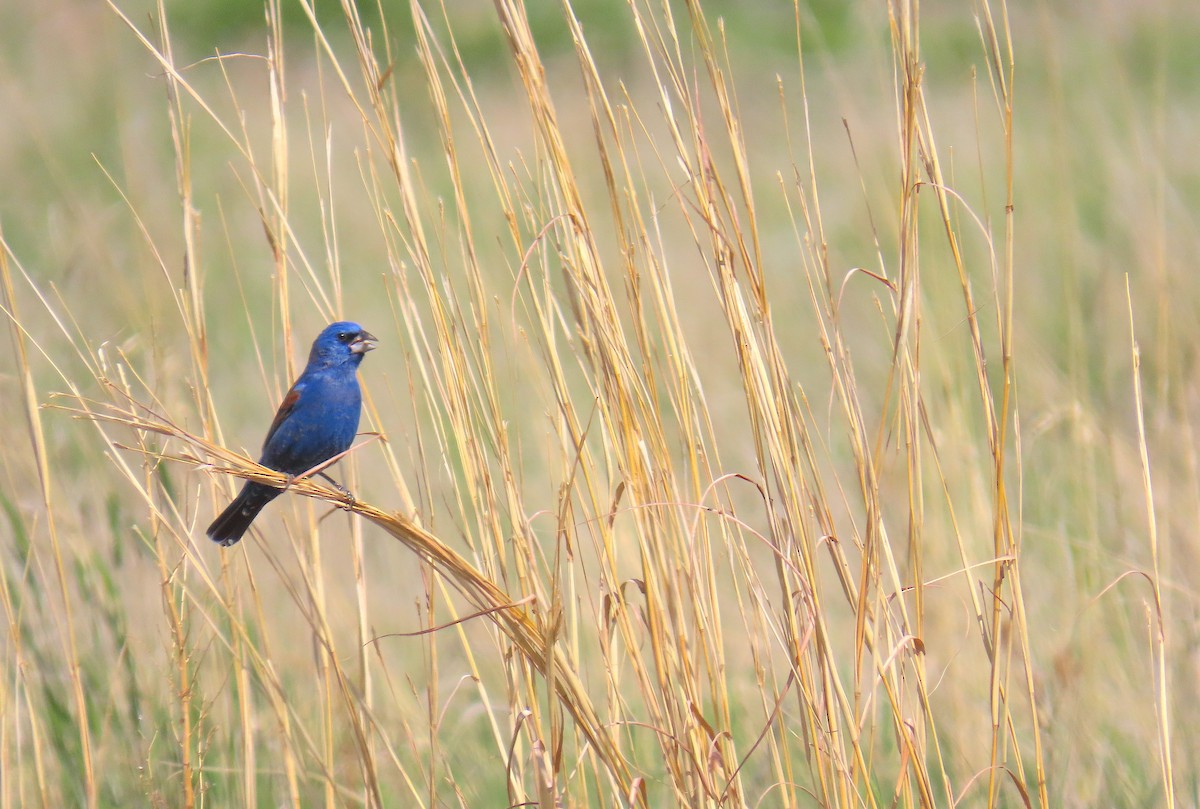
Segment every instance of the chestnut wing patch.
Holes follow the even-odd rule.
[[[298,386],[293,386],[285,396],[281,403],[268,431],[263,443],[264,450],[270,442],[272,438],[280,426],[292,413],[300,397],[300,391]]]

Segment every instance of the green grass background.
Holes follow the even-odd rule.
[[[1051,806],[1166,806],[1159,751],[1150,584],[1150,552],[1133,381],[1130,316],[1140,355],[1160,561],[1175,797],[1184,806],[1200,802],[1200,603],[1193,571],[1199,569],[1200,478],[1196,441],[1200,231],[1200,6],[1161,0],[1143,3],[1019,3],[1008,9],[1014,50],[1014,349],[1018,397],[1011,477]],[[0,228],[17,283],[8,307],[35,348],[25,366],[14,335],[0,352],[0,544],[4,605],[0,806],[79,805],[87,800],[78,722],[90,726],[100,805],[182,805],[179,698],[171,687],[175,659],[165,604],[177,583],[163,588],[146,501],[115,469],[92,424],[42,408],[58,552],[54,551],[21,380],[27,366],[39,406],[75,379],[86,397],[104,395],[77,349],[136,369],[161,407],[197,430],[193,368],[173,291],[184,287],[182,216],[163,72],[110,6],[54,0],[0,7]],[[893,63],[883,2],[817,2],[800,7],[805,95],[801,95],[793,8],[770,2],[704,2],[709,21],[721,19],[756,192],[766,276],[783,352],[814,413],[831,474],[846,474],[849,447],[833,416],[831,385],[781,188],[804,161],[805,102],[830,263],[838,281],[853,267],[895,266],[899,174]],[[322,278],[339,266],[343,310],[382,339],[362,369],[398,467],[428,528],[465,553],[475,516],[452,505],[465,471],[430,449],[448,417],[426,403],[405,320],[429,312],[419,287],[405,300],[374,210],[384,203],[363,189],[364,133],[313,44],[312,26],[298,8],[285,3],[291,230]],[[289,295],[294,342],[283,344],[278,282],[246,166],[208,117],[190,105],[189,169],[197,217],[207,337],[208,381],[226,445],[253,453],[279,395],[325,316],[297,272]],[[429,779],[419,790],[433,805],[508,806],[503,755],[475,699],[448,699],[444,716],[427,704],[455,693],[468,645],[497,679],[503,666],[489,627],[474,621],[463,640],[395,639],[381,643],[378,697],[400,760]],[[997,317],[987,242],[972,216],[1003,234],[1004,170],[988,71],[972,4],[939,1],[920,8],[924,85],[947,179],[967,204],[954,213],[985,323]],[[960,291],[928,192],[922,192],[921,379],[952,500],[966,535],[990,548],[987,464]],[[254,2],[167,3],[176,63],[225,121],[242,121],[265,166],[271,152],[264,13]],[[664,212],[661,243],[726,470],[751,474],[754,459],[736,365],[713,286],[681,223]],[[977,773],[988,742],[988,685],[958,581],[926,594],[927,645],[941,740],[958,791]],[[220,638],[226,618],[215,610],[188,623],[189,652],[197,671],[192,765],[206,806],[288,803],[273,761],[252,793],[237,770],[240,744]],[[407,149],[429,221],[447,284],[467,296],[455,226],[460,219],[407,9],[385,7]],[[522,164],[536,160],[526,100],[491,4],[447,3],[449,23],[502,158],[532,188]],[[340,709],[320,692],[320,658],[296,583],[304,565],[281,550],[268,565],[257,540],[247,552],[263,614],[245,625],[270,640],[272,662],[289,700]],[[529,2],[529,16],[586,199],[603,210],[606,195],[574,54],[559,4]],[[524,450],[519,461],[531,502],[553,509],[556,468],[548,457],[544,382],[517,352],[498,358],[504,408]],[[419,630],[429,608],[428,572],[400,546],[375,540],[365,528],[371,628],[378,634]],[[883,291],[859,274],[845,285],[843,318],[866,412],[883,422],[892,332],[878,312]],[[648,112],[659,102],[624,5],[591,0],[573,4],[606,79],[623,81],[630,105]],[[466,149],[465,195],[483,265],[496,268],[492,316],[505,315],[519,262],[478,155]],[[359,612],[346,518],[335,516],[322,542],[328,625],[352,640]],[[186,508],[199,554],[220,566],[201,534],[221,496],[201,473],[167,463],[148,471],[146,481]],[[957,564],[938,482],[929,480],[926,579],[955,574]],[[305,782],[303,805],[361,805],[354,755],[333,754],[344,769]],[[401,511],[396,483],[370,446],[360,455],[355,490],[362,499]],[[737,704],[754,704],[760,693],[744,650],[731,652],[726,680]],[[869,789],[890,800],[896,752],[884,738]],[[771,771],[751,758],[747,802],[775,806]],[[317,6],[333,49],[353,62],[338,6]],[[311,513],[291,503],[263,517],[263,543],[279,542],[285,513]],[[386,806],[412,805],[396,773],[381,776]],[[670,201],[669,169],[646,177],[646,199]],[[137,27],[153,32],[152,5],[116,3]],[[763,719],[735,711],[746,722],[729,730],[746,751]],[[668,144],[661,120],[649,118],[642,163],[658,165],[646,143]],[[634,765],[654,785],[667,777],[648,751]],[[89,707],[82,721],[68,683],[77,666]],[[70,597],[79,652],[67,651],[64,592]],[[595,789],[570,793],[569,805],[608,805]],[[579,655],[592,683],[603,681],[603,665],[585,650]],[[988,332],[989,373],[999,373],[999,342]],[[363,7],[364,22],[379,26],[380,9]],[[731,598],[722,605],[733,627],[739,614]],[[245,57],[204,62],[218,51]],[[250,700],[269,717],[265,695]]]

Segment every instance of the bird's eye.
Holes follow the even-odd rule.
[[[341,342],[346,342],[350,339],[351,335],[346,332],[341,332],[337,334],[337,339]]]

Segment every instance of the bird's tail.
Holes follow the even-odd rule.
[[[261,510],[282,491],[278,489],[251,482],[245,485],[240,493],[230,504],[213,522],[207,530],[208,538],[224,546],[229,546],[238,542]]]

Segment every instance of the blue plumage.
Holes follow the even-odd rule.
[[[376,339],[354,322],[336,322],[325,328],[313,343],[307,366],[284,398],[266,436],[260,461],[263,466],[291,475],[301,474],[349,448],[357,432],[361,411],[361,394],[356,371],[366,352],[376,347]],[[248,481],[238,496],[209,527],[207,533],[212,540],[226,546],[238,542],[262,508],[283,490]]]

